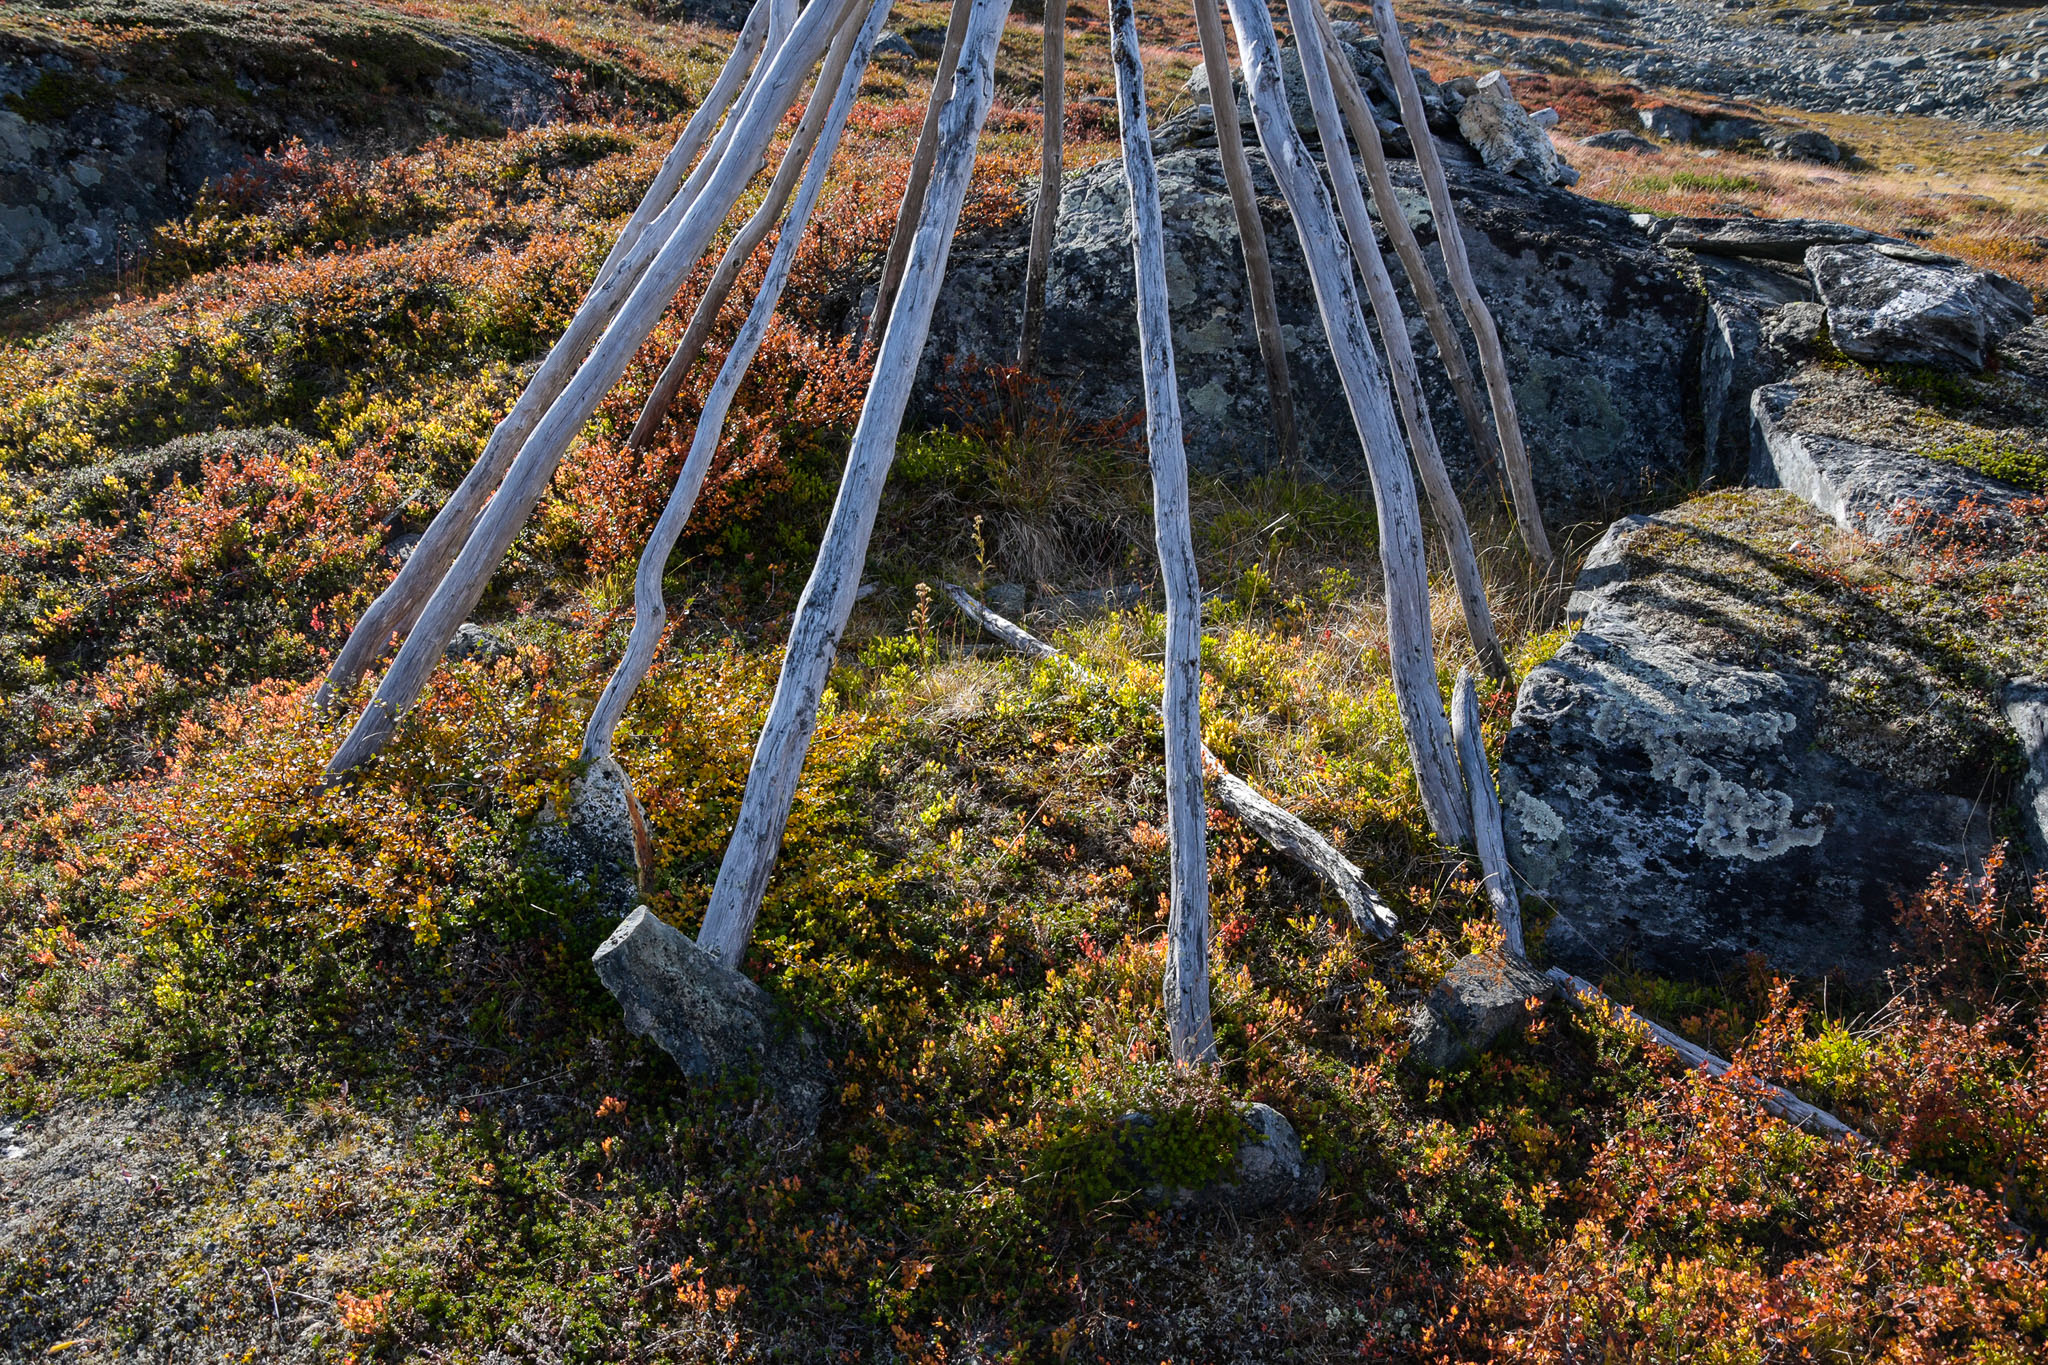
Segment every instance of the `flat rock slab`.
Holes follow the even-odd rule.
[[[1827,312],[1831,340],[1848,356],[1873,363],[1916,364],[1971,371],[1983,370],[2001,340],[2031,323],[2034,313],[2030,291],[2014,280],[1909,246],[1882,243],[1851,246],[1813,246],[1804,260]]]
[[[1891,448],[1800,429],[1795,410],[1803,392],[1792,384],[1761,387],[1752,395],[1753,434],[1751,482],[1760,487],[1781,487],[1797,494],[1841,527],[1883,541],[1907,537],[1930,515],[1948,515],[1969,502],[1991,517],[2009,516],[2006,509],[2030,496],[2027,491],[1954,464]]]
[[[1816,247],[1899,241],[1868,230],[1850,225],[1810,219],[1680,218],[1657,221],[1652,231],[1665,246],[1701,254],[1774,260],[1803,264],[1808,251]]]
[[[1753,951],[1802,976],[1837,970],[1867,978],[1891,963],[1894,891],[1921,887],[1942,864],[1965,865],[1989,847],[1990,820],[1974,799],[2009,741],[1984,687],[1954,682],[1962,666],[1912,622],[1887,619],[1883,600],[1809,573],[1798,555],[1840,533],[1786,493],[1741,489],[1616,524],[1590,559],[1571,605],[1583,628],[1523,682],[1499,774],[1510,859],[1531,888],[1559,911],[1544,945],[1554,961],[1594,973],[1623,958],[1668,975],[1708,974]]]
[[[1688,481],[1696,466],[1682,415],[1690,409],[1701,306],[1698,291],[1622,210],[1479,167],[1460,147],[1441,144],[1477,282],[1498,320],[1543,509],[1558,520],[1611,506],[1616,492]],[[1274,461],[1271,413],[1232,208],[1216,150],[1199,142],[1162,153],[1158,161],[1176,361],[1191,462],[1223,474],[1256,473]],[[1050,264],[1040,373],[1073,414],[1087,421],[1143,417],[1127,203],[1119,164],[1112,160],[1067,177]],[[1363,479],[1363,454],[1309,286],[1298,240],[1258,146],[1248,148],[1272,257],[1304,452],[1310,465],[1342,479]],[[919,391],[941,395],[948,359],[1009,366],[1015,360],[1027,243],[1023,220],[957,243],[933,320]],[[1493,485],[1495,470],[1476,452],[1418,310],[1401,285],[1436,429],[1455,480]],[[1414,166],[1400,161],[1391,167],[1404,212],[1425,200]],[[1434,240],[1424,239],[1442,298],[1452,299]],[[923,418],[942,421],[949,415],[935,398]]]
[[[825,1067],[815,1041],[782,1017],[767,993],[641,906],[632,912],[596,952],[592,961],[602,982],[621,1004],[629,1030],[657,1042],[687,1076],[709,1080],[756,1074],[781,1107],[804,1128],[814,1124],[825,1096]]]

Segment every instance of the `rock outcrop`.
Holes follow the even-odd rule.
[[[1974,269],[1958,260],[1909,246],[1882,243],[1862,246],[1815,246],[1806,251],[1805,262],[1827,314],[1831,341],[1847,355],[1868,362],[1917,364],[1973,371],[1984,369],[1999,341],[2033,320],[2032,298],[2025,286],[1992,272]]]

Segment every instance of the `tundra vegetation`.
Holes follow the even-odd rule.
[[[905,436],[777,863],[743,967],[825,1044],[834,1092],[814,1142],[795,1146],[756,1113],[744,1082],[694,1083],[625,1026],[589,964],[617,909],[542,837],[577,777],[581,733],[629,631],[634,563],[690,446],[691,420],[766,268],[770,243],[749,256],[667,423],[642,447],[626,439],[712,274],[709,254],[575,442],[477,612],[488,634],[442,666],[385,749],[339,786],[322,779],[343,727],[309,705],[327,663],[568,320],[730,39],[651,4],[424,4],[361,8],[378,35],[430,16],[561,54],[565,118],[505,135],[445,135],[381,155],[280,145],[259,174],[217,182],[116,285],[20,305],[0,374],[0,1116],[57,1123],[151,1107],[210,1116],[211,1145],[163,1174],[162,1193],[0,1254],[0,1337],[14,1355],[120,1359],[133,1341],[259,1359],[1290,1360],[2029,1361],[2048,1349],[2048,884],[2003,859],[1904,893],[1901,926],[1927,967],[1864,988],[1778,979],[1761,964],[1704,984],[1615,971],[1606,992],[1734,1060],[1725,1079],[1678,1067],[1610,1015],[1549,1009],[1519,1039],[1440,1076],[1405,1066],[1408,1008],[1459,957],[1500,939],[1478,868],[1432,838],[1393,691],[1372,494],[1286,472],[1190,487],[1201,583],[1202,739],[1218,758],[1339,842],[1398,913],[1398,941],[1362,939],[1315,881],[1209,810],[1214,1069],[1176,1066],[1159,1004],[1170,876],[1160,712],[1166,617],[1144,603],[1047,627],[1068,661],[1003,656],[944,606],[943,581],[984,588],[1051,561],[1082,582],[1153,577],[1151,490],[1138,428],[1077,422],[1042,384],[1000,369],[951,378],[952,426]],[[669,634],[614,738],[653,835],[644,902],[679,927],[702,919],[801,587],[828,515],[873,360],[841,335],[888,248],[933,65],[878,59],[664,582]],[[1730,155],[1712,173],[1586,151],[1587,190],[1658,212],[1735,200],[1889,229],[1939,212],[1933,243],[2047,289],[2038,204],[1928,207],[1876,176],[1852,190]],[[2048,545],[1977,571],[1963,526],[1947,559],[1841,560],[1790,534],[1762,550],[1849,621],[1903,600],[1965,634],[2040,593]],[[1020,13],[1005,30],[961,231],[1019,216],[1040,164],[1039,24]],[[1250,1099],[1289,1114],[1326,1183],[1309,1209],[1247,1216],[1158,1208],[1148,1189],[1204,1186],[1228,1172]],[[1469,506],[1500,644],[1518,679],[1563,640],[1561,578],[1530,568],[1508,505]],[[1106,9],[1069,2],[1064,156],[1075,167],[1118,151]],[[0,17],[10,40],[177,45],[221,7],[151,0],[148,29],[122,30],[110,5]],[[1472,668],[1484,745],[1496,749],[1515,696],[1472,651],[1449,563],[1431,562],[1439,690]],[[1150,104],[1167,111],[1195,63],[1193,10],[1140,14]],[[1870,1139],[1835,1145],[1769,1117],[1748,1087],[1767,1077],[1829,1107]],[[1930,427],[1940,454],[2041,489],[2042,450]],[[1572,132],[1615,125],[1627,91],[1550,77]],[[1926,376],[1867,369],[1865,382],[1919,404]],[[1572,565],[1600,527],[1551,527],[1554,550]],[[944,5],[904,3],[891,27],[942,29]],[[335,7],[278,5],[286,33]]]

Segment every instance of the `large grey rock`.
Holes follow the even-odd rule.
[[[2016,792],[2023,826],[2035,857],[2048,867],[2048,682],[2041,679],[2020,679],[2009,685],[2002,700],[2005,717],[2019,738],[2026,767]]]
[[[1622,210],[1489,171],[1442,143],[1473,269],[1503,339],[1545,512],[1560,519],[1611,505],[1616,492],[1684,481],[1695,469],[1685,430],[1699,313],[1698,293]],[[1254,473],[1272,462],[1270,411],[1233,215],[1216,152],[1202,139],[1161,155],[1158,162],[1177,367],[1191,461],[1213,472]],[[1078,418],[1095,420],[1138,414],[1142,407],[1126,196],[1120,166],[1112,160],[1067,177],[1051,260],[1040,372]],[[1309,286],[1296,234],[1257,146],[1248,149],[1274,264],[1282,329],[1287,341],[1304,450],[1311,466],[1344,478],[1363,478],[1363,456]],[[1014,361],[1028,226],[1021,219],[983,237],[958,241],[933,320],[919,392],[937,394],[947,357],[1008,365]],[[1494,477],[1475,452],[1417,309],[1402,287],[1439,437],[1456,478],[1467,483]],[[1409,221],[1426,223],[1420,182],[1410,162],[1391,167]],[[1432,243],[1426,245],[1443,298],[1451,297]],[[949,414],[929,397],[922,418],[943,421]]]
[[[1896,242],[1880,234],[1851,225],[1808,219],[1680,218],[1659,221],[1655,232],[1662,245],[1708,255],[1744,257],[1804,264],[1807,252],[1816,246]]]
[[[773,1001],[758,986],[642,907],[633,911],[595,953],[592,960],[600,979],[621,1005],[629,1031],[651,1038],[692,1078],[716,1079],[757,1074],[767,1092],[802,1126],[814,1124],[826,1094],[826,1068],[816,1042],[780,1014]]]
[[[1523,1028],[1530,1017],[1530,1002],[1544,1003],[1554,998],[1558,987],[1544,974],[1498,949],[1461,958],[1411,1014],[1409,1023],[1410,1059],[1430,1071],[1449,1069],[1492,1047],[1504,1037]]]
[[[1666,105],[1637,111],[1642,127],[1654,136],[1665,140],[1686,143],[1694,141],[1698,135],[1699,121],[1696,115],[1679,107]]]
[[[1709,255],[1694,258],[1708,301],[1705,333],[1700,353],[1699,396],[1706,472],[1717,484],[1730,485],[1742,482],[1750,471],[1751,451],[1749,399],[1754,390],[1783,378],[1810,348],[1779,338],[1773,324],[1786,308],[1812,307],[1810,284],[1802,269],[1778,261]]]
[[[1843,154],[1838,144],[1821,132],[1811,129],[1797,129],[1777,132],[1763,138],[1764,144],[1778,159],[1795,160],[1830,165],[1839,164]]]
[[[1503,72],[1493,71],[1478,80],[1474,92],[1460,108],[1456,118],[1461,134],[1488,168],[1544,185],[1569,185],[1577,182],[1578,174],[1559,158],[1546,130],[1538,125],[1516,100]]]
[[[1953,463],[1933,460],[1912,453],[1801,429],[1794,413],[1802,392],[1794,385],[1772,385],[1756,390],[1751,399],[1754,435],[1751,482],[1760,487],[1780,487],[1792,491],[1842,527],[1883,542],[1911,534],[1926,516],[1950,514],[1967,501],[1975,503],[1985,517],[2001,517],[2005,510],[2028,496],[2026,491]]]
[[[1815,588],[1765,545],[1769,537],[1835,534],[1787,494],[1743,489],[1614,525],[1573,597],[1584,626],[1522,685],[1499,774],[1510,858],[1531,889],[1558,909],[1545,948],[1561,964],[1595,972],[1622,958],[1667,974],[1709,974],[1752,951],[1800,975],[1839,969],[1866,978],[1889,965],[1894,893],[1984,852],[1986,822],[1973,816],[1992,741],[1987,717],[1944,690],[1943,663],[1910,626],[1870,619],[1883,604],[1858,600],[1853,629],[1820,629],[1799,597]]]
[[[2000,339],[2030,323],[2034,309],[2029,291],[2016,281],[1917,248],[1880,244],[1866,246],[1812,247],[1804,258],[1822,303],[1827,307],[1831,340],[1846,354],[1870,362],[1919,364],[1974,371],[1984,369]]]

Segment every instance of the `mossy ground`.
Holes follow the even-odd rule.
[[[2045,1344],[2041,902],[1999,881],[1930,900],[1925,921],[1978,976],[1928,980],[1905,1044],[1839,1003],[1813,1021],[1763,973],[1710,985],[1610,982],[1676,1027],[1830,1099],[1884,1144],[1839,1151],[1771,1122],[1730,1089],[1670,1071],[1614,1026],[1561,1012],[1467,1070],[1427,1079],[1404,1065],[1405,1011],[1457,955],[1493,937],[1472,868],[1427,839],[1387,681],[1369,493],[1270,479],[1196,487],[1202,581],[1224,590],[1204,625],[1205,735],[1221,758],[1339,841],[1401,913],[1400,943],[1362,942],[1312,883],[1217,814],[1210,831],[1220,1069],[1188,1074],[1167,1063],[1158,1007],[1164,886],[1157,605],[1041,626],[1072,661],[1035,664],[991,653],[929,591],[942,580],[1087,586],[1149,578],[1149,489],[1129,430],[1076,427],[1049,394],[997,383],[955,431],[908,438],[813,750],[747,967],[827,1044],[834,1092],[814,1144],[793,1146],[737,1086],[695,1086],[625,1028],[587,963],[612,921],[533,837],[542,812],[567,793],[579,729],[623,642],[626,572],[677,463],[695,391],[646,461],[622,461],[618,442],[703,284],[695,279],[573,453],[481,609],[510,656],[447,663],[386,754],[343,787],[319,782],[339,730],[308,713],[311,682],[564,319],[674,124],[615,118],[359,161],[307,154],[261,192],[214,195],[165,233],[146,289],[0,351],[0,657],[6,700],[0,812],[0,1104],[31,1150],[14,1197],[33,1222],[0,1249],[0,1338],[12,1355],[102,1359],[1010,1360],[1721,1359],[2027,1360]],[[619,737],[658,849],[648,903],[685,929],[701,914],[866,373],[826,325],[884,244],[916,121],[920,66],[879,69],[785,306],[666,585],[675,625]],[[1228,1159],[1234,1105],[1257,1098],[1286,1112],[1328,1174],[1323,1198],[1302,1215],[1158,1214],[1131,1197],[1149,1179],[1196,1180]],[[1013,21],[971,214],[1012,214],[1035,163],[1035,26]],[[1560,597],[1513,553],[1504,519],[1474,500],[1501,623],[1522,671],[1557,647]],[[559,11],[575,42],[644,31],[637,11],[585,3]],[[1107,89],[1099,18],[1077,7],[1079,88]],[[1441,681],[1470,657],[1439,573]],[[1107,153],[1106,127],[1077,115],[1076,160]],[[1509,690],[1481,690],[1490,743],[1507,720]],[[1122,1140],[1131,1109],[1159,1116],[1155,1143]]]

